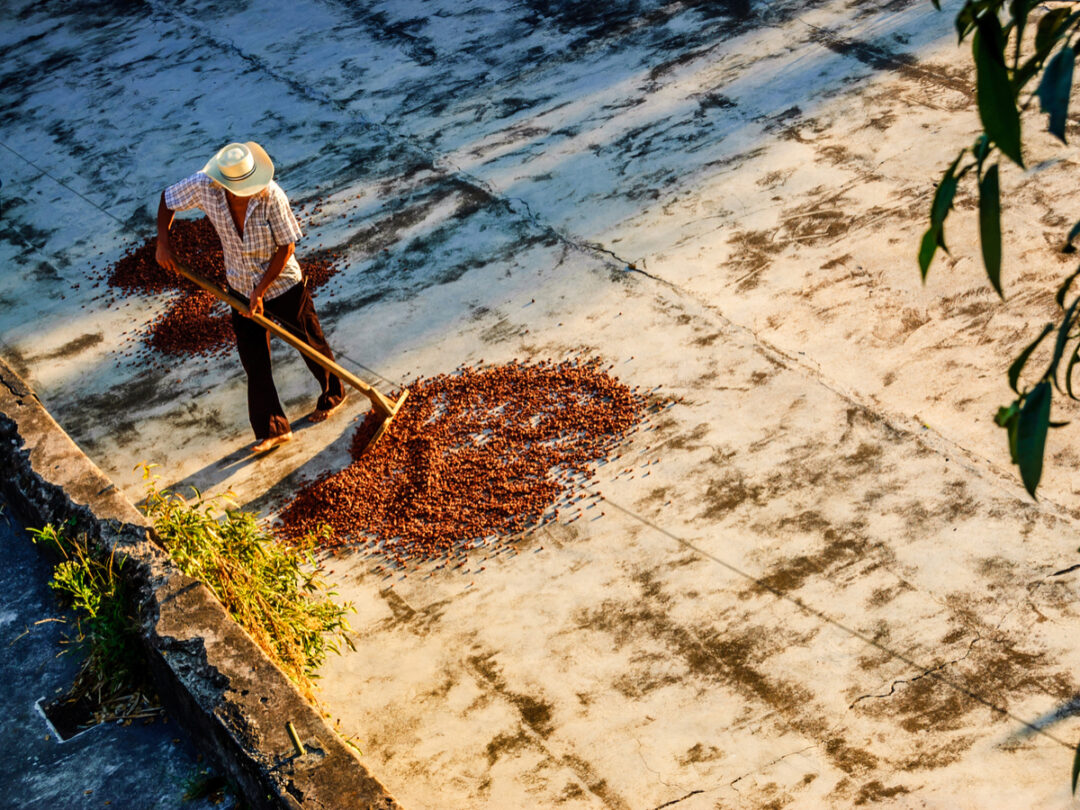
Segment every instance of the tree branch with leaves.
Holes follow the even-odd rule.
[[[1002,250],[999,162],[1007,160],[1024,169],[1021,117],[1037,100],[1040,111],[1049,115],[1048,130],[1065,144],[1067,115],[1080,32],[1080,14],[1071,4],[1054,8],[1033,20],[1040,3],[1033,0],[967,0],[956,16],[955,25],[960,44],[970,37],[976,74],[976,101],[983,130],[972,146],[962,149],[946,170],[932,199],[929,227],[921,240],[918,261],[924,283],[938,248],[948,253],[944,229],[960,182],[971,175],[977,188],[981,253],[988,280],[1000,297],[1004,298],[1001,282]],[[1018,466],[1023,484],[1033,498],[1042,477],[1047,431],[1065,425],[1049,419],[1054,391],[1077,401],[1072,376],[1080,360],[1080,293],[1066,306],[1071,287],[1080,273],[1080,268],[1062,282],[1055,299],[1062,314],[1059,322],[1046,324],[1038,335],[1011,364],[1006,375],[1016,399],[996,412],[995,422],[1007,432],[1011,461]],[[1020,376],[1043,339],[1057,333],[1049,365],[1030,387],[1020,388]],[[1067,252],[1080,232],[1079,221],[1067,235]],[[940,0],[931,0],[939,11]]]

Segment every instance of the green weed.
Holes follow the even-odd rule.
[[[83,661],[72,687],[64,697],[66,704],[84,700],[90,707],[94,723],[123,718],[145,717],[156,713],[157,708],[147,696],[152,692],[147,686],[146,669],[139,647],[139,624],[133,612],[134,604],[125,579],[119,575],[122,564],[113,555],[100,552],[82,536],[73,538],[50,524],[41,529],[28,529],[34,542],[43,546],[59,560],[49,584],[74,615],[74,631],[67,636],[68,650],[77,648],[83,655]]]
[[[141,505],[176,565],[186,574],[202,581],[212,590],[231,615],[311,700],[313,680],[328,651],[340,652],[340,642],[352,647],[346,615],[353,609],[350,603],[337,604],[321,578],[312,553],[317,541],[313,536],[297,546],[281,544],[259,524],[253,514],[228,509],[224,498],[204,498],[197,490],[191,504],[167,489],[158,489],[151,465],[142,465],[148,493]]]

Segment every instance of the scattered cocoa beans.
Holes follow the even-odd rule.
[[[161,268],[155,260],[156,236],[133,247],[105,271],[104,281],[117,295],[156,294],[172,291],[179,293],[166,311],[149,325],[142,337],[144,345],[164,355],[212,355],[230,351],[234,340],[229,318],[229,307],[184,278]],[[170,231],[172,244],[179,260],[199,274],[220,284],[226,283],[223,254],[218,236],[211,222],[203,217],[191,220],[176,220]],[[316,253],[297,259],[310,288],[315,289],[327,283],[338,270],[336,254]]]

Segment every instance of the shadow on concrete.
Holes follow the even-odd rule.
[[[192,490],[199,493],[205,493],[218,486],[241,470],[248,467],[254,463],[280,452],[284,446],[279,446],[265,453],[255,454],[250,450],[255,438],[247,438],[241,447],[208,464],[181,480],[171,484],[166,488],[183,495]],[[294,437],[314,425],[306,415],[290,424]]]

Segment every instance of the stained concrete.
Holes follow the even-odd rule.
[[[1002,168],[1008,210],[1003,304],[980,271],[971,190],[962,190],[948,231],[952,249],[921,286],[914,257],[938,173],[977,130],[968,49],[955,47],[950,4],[800,0],[717,3],[363,3],[265,1],[80,9],[21,4],[4,34],[5,122],[0,256],[23,271],[0,280],[0,339],[61,422],[126,493],[138,498],[137,461],[162,461],[172,483],[223,492],[271,513],[301,478],[342,465],[358,400],[345,418],[302,430],[298,441],[261,460],[247,457],[242,376],[235,359],[140,369],[124,351],[166,301],[148,296],[109,310],[86,278],[121,254],[126,239],[145,238],[161,186],[199,167],[220,142],[259,138],[277,161],[279,183],[307,211],[301,251],[323,245],[345,254],[344,269],[317,301],[343,362],[386,389],[469,362],[599,355],[627,382],[682,397],[623,452],[633,472],[601,474],[605,517],[544,529],[519,549],[453,573],[425,568],[387,579],[367,557],[333,560],[332,579],[357,605],[355,652],[327,662],[321,697],[392,794],[408,807],[1069,807],[1068,774],[1076,738],[1076,457],[1068,428],[1052,433],[1039,503],[1024,495],[991,414],[1010,398],[1003,369],[1053,310],[1052,289],[1074,262],[1057,252],[1071,220],[1073,148],[1054,145],[1035,114],[1025,119],[1029,172]],[[315,398],[302,364],[283,351],[278,376],[289,413],[300,418]]]

